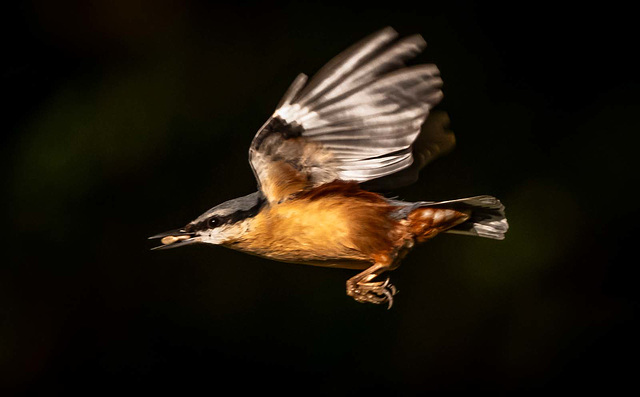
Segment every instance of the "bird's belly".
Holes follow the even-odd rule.
[[[337,200],[319,200],[310,202],[290,202],[275,206],[257,215],[251,223],[250,230],[243,239],[231,247],[256,255],[286,262],[324,266],[354,268],[364,268],[372,264],[371,253],[364,248],[367,236],[362,233],[362,203],[347,203]],[[376,219],[373,213],[368,216],[368,222]],[[352,206],[360,205],[359,211],[353,211]]]

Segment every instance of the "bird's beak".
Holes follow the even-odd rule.
[[[157,234],[153,236],[149,237],[149,239],[161,239],[161,243],[164,245],[152,248],[152,250],[165,249],[174,248],[183,246],[198,242],[198,238],[195,237],[193,233],[189,233],[182,229],[177,229]]]

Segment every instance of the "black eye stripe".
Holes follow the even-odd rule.
[[[196,223],[192,223],[186,226],[185,230],[189,232],[201,231],[205,231],[208,229],[215,229],[227,224],[234,224],[256,215],[260,210],[267,200],[259,196],[255,201],[255,205],[246,208],[248,209],[239,209],[227,215],[211,215],[207,218]],[[209,211],[214,212],[215,208]]]
[[[233,215],[225,216],[216,215],[211,217],[203,223],[203,228],[216,228],[226,224],[234,223],[235,222]]]

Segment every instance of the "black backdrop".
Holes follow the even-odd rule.
[[[465,2],[307,3],[216,5],[205,2],[27,1],[5,8],[2,39],[3,134],[1,163],[3,192],[3,263],[0,268],[0,372],[2,388],[10,392],[83,393],[193,391],[222,395],[226,390],[295,393],[355,394],[360,392],[410,393],[433,390],[611,389],[631,384],[636,374],[638,296],[634,279],[637,207],[632,191],[638,182],[635,142],[640,127],[635,16],[610,1],[595,8],[560,6],[557,2],[515,6],[484,5]],[[271,262],[217,247],[198,246],[150,253],[149,235],[183,225],[213,205],[256,189],[246,158],[248,143],[298,72],[312,73],[352,42],[388,24],[403,34],[421,33],[430,45],[416,62],[436,62],[445,82],[445,98],[438,108],[449,112],[458,142],[457,150],[423,170],[419,183],[394,193],[407,200],[456,198],[480,194],[498,195],[506,205],[511,229],[503,242],[444,235],[414,250],[391,276],[400,291],[393,309],[359,304],[344,295],[344,283],[354,272]]]

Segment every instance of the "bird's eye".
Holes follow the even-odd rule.
[[[220,223],[219,219],[215,217],[213,217],[209,219],[208,222],[209,227],[213,228],[217,227]]]

